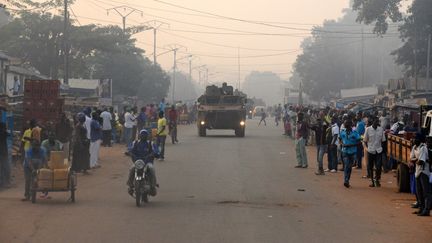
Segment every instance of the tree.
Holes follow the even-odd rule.
[[[402,21],[402,24],[399,29],[401,38],[405,44],[401,47],[392,53],[397,56],[396,63],[405,67],[405,74],[408,76],[417,76],[417,74],[424,76],[426,72],[427,52],[427,43],[428,35],[432,34],[432,1],[428,0],[413,0],[412,4],[408,9],[407,16],[403,17],[401,11],[401,0],[354,0],[353,9],[359,11],[357,20],[370,24],[376,21],[375,32],[382,34],[387,31],[387,21],[397,22]]]
[[[365,22],[366,24],[370,24],[376,22],[374,30],[376,33],[383,34],[387,32],[388,28],[388,24],[387,22],[389,19],[394,22],[398,22],[403,19],[402,14],[400,10],[402,0],[353,0],[352,2],[353,10],[358,11],[358,15],[357,22]]]
[[[181,72],[176,72],[176,73],[175,96],[176,100],[184,100],[188,101],[195,100],[198,98],[197,86],[195,81],[193,80],[189,80],[189,75]],[[173,86],[171,83],[168,95],[169,101],[171,98]],[[171,71],[170,75],[172,81],[173,80],[172,76],[173,74]]]
[[[285,82],[276,74],[272,72],[263,72],[253,71],[246,77],[244,82],[242,86],[244,91],[248,97],[255,97],[264,100],[267,105],[272,105],[284,102],[283,101],[283,89]]]
[[[384,36],[380,38],[366,34],[364,41],[361,36],[363,25],[356,23],[356,13],[347,10],[344,16],[340,19],[336,21],[333,20],[325,21],[323,25],[314,27],[313,36],[304,40],[302,44],[303,53],[297,57],[294,67],[294,73],[299,77],[293,76],[291,80],[293,84],[301,80],[303,85],[303,89],[313,100],[319,100],[332,97],[342,89],[346,89],[373,85],[383,82],[382,78],[396,78],[400,76],[400,72],[394,71],[398,69],[390,53],[400,45],[400,40],[391,36]],[[364,55],[364,73],[361,68],[362,52],[362,42],[364,45],[363,51]],[[365,33],[371,32],[373,28],[364,28]]]
[[[74,26],[72,21],[70,28],[70,76],[74,78],[113,78],[113,93],[131,96],[138,96],[146,100],[157,100],[166,96],[169,86],[169,76],[158,66],[154,66],[144,55],[144,50],[135,47],[135,41],[129,34],[125,35],[119,26],[98,26],[94,25]],[[63,42],[63,21],[62,17],[46,13],[21,12],[12,22],[1,28],[0,43],[0,49],[5,50],[9,55],[21,58],[24,64],[35,67],[43,74],[54,79],[62,76],[63,72],[64,54],[62,50]]]

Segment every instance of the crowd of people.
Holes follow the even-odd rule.
[[[163,98],[159,105],[149,104],[139,109],[135,106],[126,106],[120,114],[115,111],[113,107],[92,108],[88,107],[77,113],[67,116],[64,112],[56,125],[50,122],[42,124],[35,119],[26,122],[21,139],[22,144],[23,164],[25,183],[25,189],[23,201],[28,201],[30,197],[30,186],[32,174],[38,169],[47,166],[51,151],[63,151],[64,157],[71,160],[71,170],[77,173],[89,174],[90,171],[101,167],[99,156],[101,146],[112,147],[115,143],[124,145],[126,149],[125,155],[129,155],[133,147],[133,142],[138,139],[141,131],[148,131],[150,140],[154,141],[159,150],[159,160],[165,160],[165,145],[167,137],[171,136],[171,142],[175,144],[179,143],[177,128],[181,114],[192,113],[194,108],[182,104],[168,105]],[[7,146],[2,145],[6,143],[8,135],[5,124],[0,123],[0,161],[7,161]],[[0,166],[0,182],[5,185],[10,184],[10,171]],[[46,197],[48,193],[44,193],[41,197]]]
[[[280,105],[274,109],[275,125],[277,126],[280,118],[284,125],[284,135],[294,139],[297,162],[296,168],[308,168],[309,164],[306,146],[311,145],[316,147],[317,170],[315,174],[320,176],[326,173],[336,173],[343,170],[343,185],[347,188],[351,187],[350,181],[352,169],[364,170],[362,165],[366,165],[365,173],[362,177],[370,181],[369,187],[381,187],[381,174],[396,170],[397,162],[387,152],[387,140],[388,134],[398,134],[405,132],[417,132],[413,142],[414,146],[412,149],[410,165],[411,185],[411,192],[416,195],[417,202],[411,206],[420,210],[413,212],[420,216],[428,216],[432,205],[432,190],[431,169],[429,160],[432,150],[432,137],[426,137],[419,131],[417,122],[411,121],[408,117],[396,118],[392,122],[386,110],[366,112],[359,111],[355,113],[344,109],[333,109],[329,107],[321,109],[310,107],[298,107],[285,105],[281,111],[277,110]],[[327,165],[323,164],[327,153]]]

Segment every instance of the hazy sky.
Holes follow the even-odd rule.
[[[262,1],[240,0],[220,0],[216,1],[204,0],[165,0],[168,2],[195,9],[213,13],[242,19],[273,22],[284,22],[280,25],[300,29],[300,30],[285,29],[239,22],[212,17],[204,17],[199,13],[166,5],[152,0],[77,0],[72,7],[81,24],[94,23],[108,24],[103,22],[82,18],[87,17],[121,23],[121,17],[112,10],[108,16],[105,9],[125,4],[143,11],[143,16],[137,12],[130,15],[127,20],[128,26],[152,20],[159,20],[170,24],[170,30],[165,27],[158,32],[158,47],[164,47],[170,44],[180,44],[187,47],[189,53],[196,54],[200,57],[193,61],[193,66],[208,65],[210,81],[222,80],[236,82],[237,76],[238,51],[236,47],[247,48],[240,50],[242,72],[242,78],[252,70],[280,72],[282,77],[288,78],[292,64],[299,52],[282,55],[287,52],[298,50],[304,35],[308,34],[312,24],[320,24],[326,19],[334,19],[340,17],[343,9],[348,7],[350,0],[270,0]],[[297,36],[277,36],[237,35],[193,33],[186,31],[234,33],[222,28],[250,32],[297,34]],[[136,34],[135,38],[139,41],[138,46],[146,50],[147,55],[152,55],[153,34],[151,30],[143,33]],[[158,62],[167,70],[173,67],[173,54],[169,53],[159,57]],[[188,72],[187,59],[182,59],[178,66],[180,70]],[[206,25],[219,28],[208,28],[198,25]],[[178,53],[179,58],[184,57],[185,53]],[[194,77],[198,79],[198,72],[194,71]],[[159,48],[159,54],[165,51]],[[182,13],[167,12],[169,11],[177,11]],[[225,47],[210,44],[225,45]],[[251,57],[273,55],[265,57]],[[123,13],[124,9],[119,10]],[[207,42],[212,44],[201,43]]]
[[[157,47],[162,48],[170,44],[180,44],[186,47],[188,53],[195,54],[199,58],[194,59],[193,66],[208,65],[210,81],[220,81],[237,82],[238,51],[236,47],[240,47],[241,76],[242,80],[251,70],[278,72],[284,78],[289,78],[292,65],[296,58],[302,39],[310,33],[309,29],[315,24],[320,24],[326,19],[335,19],[341,16],[343,9],[349,7],[349,0],[268,0],[264,1],[238,0],[163,0],[181,6],[241,19],[271,22],[282,22],[274,24],[284,26],[289,28],[279,28],[223,19],[187,10],[174,7],[152,0],[76,0],[72,8],[81,24],[96,23],[103,24],[116,23],[121,24],[121,17],[115,12],[111,10],[108,16],[106,9],[118,6],[126,5],[143,11],[143,16],[138,12],[132,13],[127,20],[128,26],[152,20],[157,20],[169,23],[170,29],[164,26],[158,33]],[[138,42],[138,46],[146,50],[146,54],[150,56],[153,52],[153,35],[152,30],[134,35]],[[173,54],[169,53],[159,57],[158,61],[167,71],[173,67]],[[178,69],[188,73],[187,57],[178,63]],[[255,32],[277,34],[290,34],[291,36],[250,35],[250,32]],[[185,50],[178,54],[178,59],[187,55]],[[238,33],[242,30],[245,35],[229,35],[225,33]],[[220,34],[196,33],[191,32],[217,32]],[[198,80],[198,71],[194,71],[194,77]],[[159,54],[166,50],[158,49]],[[122,9],[118,9],[122,13],[127,13]]]

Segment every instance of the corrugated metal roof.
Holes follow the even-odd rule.
[[[341,97],[342,99],[358,97],[371,96],[378,95],[378,87],[363,87],[365,88],[347,89],[342,89],[341,92]]]
[[[4,53],[5,52],[0,51],[0,59],[3,60],[8,60],[12,57],[10,57]]]
[[[83,89],[90,89],[94,90],[98,88],[99,84],[99,80],[95,79],[69,79],[69,86],[70,88]],[[62,82],[63,84],[63,81]]]
[[[35,71],[28,68],[21,67],[17,66],[9,66],[8,68],[10,72],[11,72],[23,75],[35,77],[42,79],[48,79],[45,76]]]

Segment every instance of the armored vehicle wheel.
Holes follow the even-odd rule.
[[[205,137],[206,135],[206,128],[200,127],[199,129],[198,127],[198,132],[200,137]]]
[[[245,129],[244,128],[240,128],[235,130],[235,135],[238,137],[244,137],[245,135]]]

